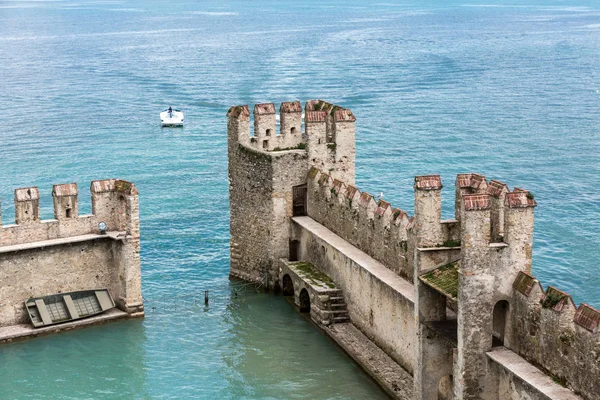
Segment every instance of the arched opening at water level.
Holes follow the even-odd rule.
[[[282,281],[282,291],[284,296],[292,296],[294,295],[294,291],[293,282],[291,278],[287,273],[283,278]]]
[[[305,288],[303,288],[300,293],[299,298],[299,305],[300,311],[301,313],[305,313],[310,312],[310,298],[308,292]]]

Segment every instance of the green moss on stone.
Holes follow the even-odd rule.
[[[566,296],[563,294],[557,291],[550,289],[549,288],[548,292],[542,302],[542,307],[547,308],[552,308],[554,307],[562,301]]]
[[[459,273],[458,275],[459,261],[454,262],[440,267],[420,277],[423,282],[453,299],[456,299],[458,294],[458,281]]]
[[[449,239],[451,240],[447,240],[441,244],[436,245],[436,247],[460,247],[461,245],[461,244],[460,240],[455,240]]]
[[[276,147],[271,151],[275,152],[280,151],[297,150],[301,150],[306,149],[306,145],[305,143],[301,143],[296,146],[292,147],[288,147],[284,148]]]
[[[306,279],[311,283],[318,286],[326,286],[332,289],[336,288],[335,283],[325,274],[316,268],[311,264],[307,262],[297,262],[292,265],[302,277]]]

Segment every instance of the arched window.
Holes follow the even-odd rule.
[[[296,129],[295,127],[291,127],[290,132],[291,134],[295,134],[296,133]]]
[[[270,136],[271,134],[271,129],[267,129],[266,132],[266,136]]]

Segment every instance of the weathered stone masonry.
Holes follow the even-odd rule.
[[[141,288],[139,212],[138,205],[138,192],[134,184],[126,181],[111,179],[91,182],[92,215],[78,215],[78,189],[75,183],[54,185],[52,192],[55,218],[50,220],[40,220],[40,198],[38,189],[34,187],[15,190],[15,225],[3,225],[0,219],[0,328],[29,322],[23,302],[31,297],[38,297],[56,293],[108,287],[118,307],[132,316],[144,316]],[[98,227],[99,222],[106,222],[107,234],[100,234]]]
[[[274,103],[258,104],[254,107],[254,135],[250,135],[250,113],[247,106],[232,106],[228,113],[228,141],[230,194],[231,214],[230,230],[231,234],[231,275],[270,287],[278,283],[277,260],[289,257],[289,224],[293,211],[292,206],[293,188],[306,185],[306,173],[311,164],[330,169],[332,165],[340,165],[339,178],[354,182],[354,117],[349,111],[320,100],[306,102],[306,112],[305,133],[301,132],[302,108],[299,102],[282,103],[280,110],[281,120],[281,130],[276,133],[276,117]],[[340,132],[352,137],[351,144],[337,145]],[[319,132],[314,135],[307,135],[311,132]]]
[[[315,99],[306,103],[304,136],[290,139],[292,124],[298,134],[300,103],[285,103],[280,107],[282,134],[274,136],[276,125],[275,108],[273,104],[255,106],[255,136],[250,136],[248,106],[232,107],[228,113],[232,250],[231,275],[275,288],[285,276],[277,274],[278,259],[293,258],[310,263],[328,276],[342,289],[352,323],[414,377],[411,387],[392,394],[399,398],[434,399],[600,399],[600,312],[585,304],[576,307],[568,295],[550,286],[545,292],[532,275],[533,212],[536,202],[530,192],[517,188],[510,192],[506,184],[471,173],[456,176],[455,220],[441,221],[441,181],[438,175],[415,177],[414,217],[354,187],[354,117],[350,111]],[[297,149],[280,151],[281,143],[289,143]]]

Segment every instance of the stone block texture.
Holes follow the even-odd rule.
[[[29,322],[24,303],[29,298],[73,291],[101,288],[108,288],[118,307],[131,314],[143,315],[143,306],[141,286],[140,243],[138,192],[133,183],[115,179],[91,182],[91,190],[93,215],[78,215],[78,189],[75,183],[54,185],[52,192],[55,220],[39,220],[40,201],[39,192],[35,187],[15,190],[16,225],[0,225],[0,320],[0,327]],[[98,227],[99,222],[104,222],[111,235],[100,235]]]

